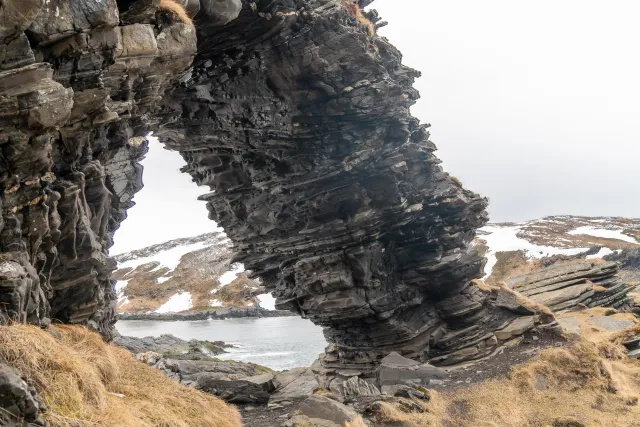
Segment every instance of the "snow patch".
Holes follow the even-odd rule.
[[[602,258],[607,255],[613,254],[615,252],[614,251],[608,248],[604,247],[602,248],[601,248],[597,254],[587,256],[586,259],[591,259]]]
[[[167,268],[171,271],[175,270],[179,264],[182,257],[189,253],[203,249],[210,245],[205,241],[183,246],[179,246],[163,251],[157,253],[153,255],[146,257],[129,260],[118,264],[118,269],[130,268],[134,269],[141,265],[153,262],[157,262],[160,264],[151,271],[157,270],[163,267]]]
[[[245,271],[244,265],[240,263],[232,264],[232,269],[226,272],[219,277],[218,280],[220,284],[220,288],[225,286],[231,283],[236,279],[238,274]]]
[[[582,226],[568,232],[568,234],[573,235],[586,235],[603,238],[614,239],[636,244],[640,244],[637,240],[630,236],[628,236],[622,233],[622,229],[607,229],[597,228],[589,226]]]
[[[117,304],[120,305],[120,304],[124,305],[128,303],[128,298],[123,295],[126,288],[128,284],[129,280],[118,280],[115,285],[115,290],[117,298],[118,296],[118,300]],[[123,301],[126,300],[126,302]]]
[[[191,293],[187,292],[181,292],[174,295],[165,303],[159,308],[154,312],[159,313],[172,313],[184,311],[188,310],[193,307]]]
[[[270,310],[275,310],[275,305],[276,299],[269,293],[264,294],[258,295],[259,302],[259,306],[265,309]]]
[[[503,227],[493,226],[484,226],[481,230],[490,234],[478,236],[487,242],[488,250],[487,255],[488,260],[484,270],[486,278],[491,275],[493,269],[497,261],[496,253],[501,252],[523,250],[527,257],[536,259],[559,254],[568,255],[576,255],[589,249],[587,248],[572,248],[568,249],[537,245],[516,236],[521,227],[519,226],[507,226]]]
[[[223,304],[220,300],[216,299],[212,299],[209,304],[210,306],[214,307],[218,307],[223,306]]]
[[[155,281],[159,284],[161,284],[171,279],[173,277],[171,276],[164,276],[159,278]]]

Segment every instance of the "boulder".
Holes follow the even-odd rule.
[[[623,330],[631,327],[635,325],[635,322],[631,320],[621,319],[615,318],[611,316],[593,316],[588,319],[587,323],[594,326],[605,330],[611,332],[615,332]]]
[[[316,418],[317,419],[327,420],[341,426],[345,423],[349,422],[358,417],[357,412],[351,408],[335,400],[323,396],[313,395],[308,398],[297,407],[299,414],[306,416],[312,419]]]
[[[221,379],[218,375],[210,373],[199,375],[195,383],[196,388],[203,391],[217,396],[230,403],[243,404],[261,404],[269,402],[270,392],[275,391],[276,385],[273,374],[265,374],[251,377],[247,377],[237,380],[231,380]]]
[[[269,399],[269,404],[279,404],[284,406],[292,404],[308,397],[312,395],[313,391],[318,385],[314,375],[310,368],[294,368],[290,370],[276,375],[275,379],[279,386]]]
[[[528,330],[532,329],[535,324],[535,316],[528,316],[516,319],[500,330],[495,332],[495,335],[498,340],[504,341],[508,340],[513,337],[521,335]]]
[[[427,385],[430,379],[439,379],[448,377],[448,373],[444,370],[428,364],[421,364],[418,362],[404,357],[394,352],[384,358],[381,362],[378,375],[378,381],[381,386],[399,384],[403,384],[407,382],[413,382]]]
[[[200,12],[206,14],[207,22],[216,25],[225,25],[238,17],[242,8],[242,0],[200,0]]]
[[[47,425],[40,416],[40,411],[44,409],[44,405],[40,400],[34,388],[28,385],[21,377],[18,371],[11,367],[0,362],[0,425],[7,426],[37,425],[42,426]]]

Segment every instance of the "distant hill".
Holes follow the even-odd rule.
[[[485,280],[499,281],[518,274],[524,274],[542,267],[577,259],[618,258],[635,249],[640,249],[640,219],[609,217],[553,216],[519,223],[502,223],[490,224],[480,229],[474,243],[488,260],[485,270]],[[623,274],[625,268],[633,269],[633,262],[628,262],[622,266]]]
[[[116,256],[118,269],[114,274],[119,301],[118,312],[142,313],[151,312],[165,313],[202,310],[214,307],[252,307],[258,305],[268,309],[274,309],[274,301],[257,280],[249,279],[242,264],[231,265],[230,260],[232,255],[231,242],[223,232],[215,232],[193,237],[173,240]]]

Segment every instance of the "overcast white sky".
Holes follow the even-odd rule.
[[[495,221],[517,221],[555,214],[640,216],[639,172],[640,168],[640,59],[638,52],[640,4],[634,1],[542,0],[527,2],[508,0],[457,0],[437,1],[415,0],[376,0],[373,5],[390,24],[379,31],[404,53],[404,63],[422,71],[423,77],[416,82],[423,99],[413,108],[413,114],[421,120],[432,124],[431,132],[446,170],[459,177],[467,187],[490,198],[490,218]],[[194,199],[203,192],[176,170],[183,164],[180,156],[155,146],[145,163],[145,189],[135,197],[137,204],[116,236],[116,253],[177,237],[200,234],[216,227],[206,217],[206,208]]]

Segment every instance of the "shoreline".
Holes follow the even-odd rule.
[[[223,320],[231,318],[253,318],[276,317],[287,317],[296,316],[298,315],[289,311],[279,310],[269,310],[259,307],[254,307],[250,308],[227,308],[203,311],[199,312],[165,313],[118,313],[117,320],[145,320],[168,321],[182,321],[205,320],[211,319],[214,320]]]

